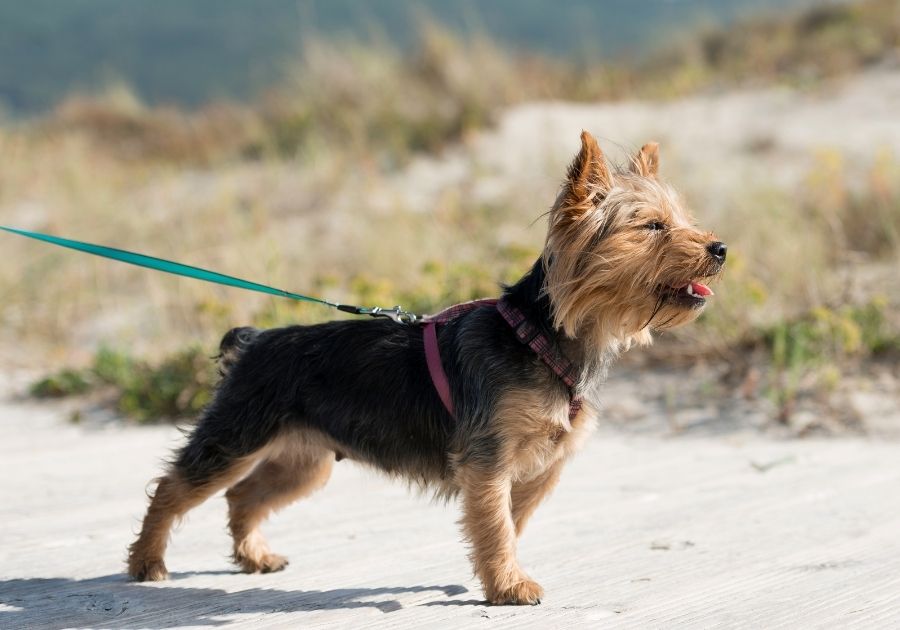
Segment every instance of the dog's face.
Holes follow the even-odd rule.
[[[581,150],[571,166],[564,187],[551,213],[546,252],[547,290],[553,305],[555,324],[571,337],[596,337],[598,343],[621,342],[649,342],[651,330],[671,329],[693,321],[701,312],[712,292],[706,284],[719,274],[725,261],[726,247],[711,233],[698,229],[675,191],[657,179],[659,158],[657,144],[646,144],[633,159],[628,170],[612,173],[594,138],[584,131]]]

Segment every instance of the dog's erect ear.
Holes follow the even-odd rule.
[[[582,147],[569,168],[564,193],[564,205],[568,207],[577,207],[589,202],[599,201],[612,188],[612,178],[605,158],[595,138],[586,131],[582,131],[581,136]]]
[[[656,177],[659,165],[659,145],[655,142],[649,142],[642,147],[632,161],[631,168],[632,172],[647,177]]]

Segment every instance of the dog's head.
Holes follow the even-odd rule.
[[[552,304],[555,325],[568,336],[604,343],[649,343],[651,330],[672,329],[697,319],[712,292],[706,283],[718,276],[726,259],[726,246],[710,232],[699,230],[676,192],[657,178],[659,161],[658,146],[652,142],[641,148],[627,169],[611,170],[595,139],[587,131],[581,134],[582,147],[569,169],[565,183],[550,214],[550,222],[545,251],[546,289]]]

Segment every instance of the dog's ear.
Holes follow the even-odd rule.
[[[643,146],[632,160],[631,167],[631,171],[639,175],[646,177],[656,177],[659,165],[659,145],[655,142],[649,142]]]
[[[582,131],[581,136],[582,145],[580,150],[568,170],[563,197],[563,205],[570,208],[581,207],[588,203],[595,203],[604,197],[612,187],[612,178],[604,155],[594,137],[586,131]]]

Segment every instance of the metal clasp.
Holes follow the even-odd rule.
[[[374,317],[384,317],[389,318],[397,323],[408,324],[413,324],[418,321],[419,316],[413,313],[403,310],[399,304],[391,308],[374,307],[369,310],[368,314]]]

